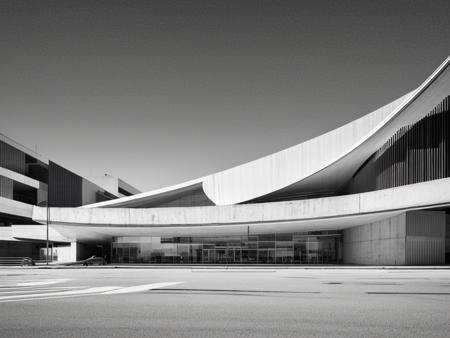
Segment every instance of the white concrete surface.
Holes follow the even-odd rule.
[[[82,206],[81,208],[89,208],[112,207],[133,207],[133,206],[152,201],[173,196],[176,196],[181,193],[192,190],[196,189],[202,182],[204,178],[200,178],[185,182],[175,185],[133,195],[113,200],[101,202],[93,204],[87,205]]]
[[[330,132],[285,150],[207,177],[203,182],[203,187],[207,196],[217,205],[225,205],[245,202],[268,194],[293,191],[299,192],[318,191],[333,191],[344,184],[366,159],[377,150],[402,127],[414,123],[426,115],[441,101],[450,93],[450,56],[436,70],[436,71],[415,90],[395,101],[373,112]]]
[[[186,235],[209,234],[221,235],[228,234],[264,233],[277,232],[310,231],[341,229],[374,222],[395,216],[407,210],[424,209],[439,206],[450,205],[450,178],[358,194],[297,201],[223,206],[137,209],[115,208],[51,208],[51,225],[66,237],[84,239],[93,238],[108,239],[112,236]],[[46,208],[33,207],[33,220],[44,223],[46,219]]]
[[[173,186],[115,200],[89,205],[84,208],[101,207],[135,207],[142,203],[170,197],[202,185],[204,193],[215,205],[230,205],[248,201],[271,194],[284,194],[304,192],[333,192],[349,179],[362,163],[402,127],[414,123],[426,115],[450,93],[450,57],[448,57],[419,87],[398,99],[358,119],[332,131],[287,149],[224,171]]]
[[[2,213],[19,216],[31,219],[33,212],[33,207],[32,205],[13,200],[6,198],[0,197],[0,213]]]
[[[14,238],[26,240],[38,240],[45,241],[47,237],[47,229],[45,225],[28,224],[30,225],[11,225],[11,233]],[[57,242],[70,242],[70,240],[62,235],[56,230],[51,226],[49,226],[49,240]]]
[[[10,170],[2,167],[0,167],[0,176],[3,176],[12,179],[12,180],[26,185],[36,189],[39,189],[40,185],[40,182],[34,179],[30,178],[26,176]]]

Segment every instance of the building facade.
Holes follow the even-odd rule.
[[[77,190],[76,197],[64,197],[62,189],[57,196],[62,201],[68,200],[73,205],[51,205],[49,219],[54,238],[71,248],[72,259],[86,255],[83,245],[101,245],[109,248],[108,256],[114,263],[191,264],[306,264],[435,265],[448,263],[450,258],[449,224],[450,202],[450,66],[448,57],[420,86],[398,99],[346,125],[280,152],[204,177],[166,188],[90,203]],[[47,222],[46,208],[41,207],[38,200],[29,201],[34,206],[29,217],[38,225]],[[16,237],[29,236],[30,228],[17,226]]]
[[[48,159],[0,133],[0,257],[31,257],[37,260],[46,260],[46,229],[32,220],[32,212],[33,206],[48,207],[75,207],[114,199],[140,192],[128,184],[119,179],[106,175],[110,181],[114,180],[116,185],[103,185],[103,177],[90,179],[80,176]],[[64,238],[58,238],[52,240],[49,254],[51,260],[69,259],[67,243]],[[95,179],[101,184],[94,184]],[[96,252],[100,251],[96,248],[92,249]]]

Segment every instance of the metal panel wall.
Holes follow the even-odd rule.
[[[414,125],[401,128],[376,154],[376,185],[377,189],[381,189],[447,177],[450,175],[449,157],[450,145],[449,140],[450,124],[449,111],[450,97],[447,97],[424,118],[419,121]]]
[[[446,217],[444,211],[411,211],[382,221],[363,225],[343,230],[344,263],[383,265],[426,265],[445,264],[445,237]]]
[[[9,178],[2,176],[0,176],[0,196],[3,197],[11,199],[13,199],[13,180],[12,180]]]
[[[82,178],[79,176],[60,166],[53,162],[50,162],[49,167],[49,181],[48,190],[50,206],[55,207],[77,207],[82,205]]]
[[[406,218],[406,264],[411,265],[418,265],[441,264],[445,264],[445,248],[446,216],[444,211],[412,211],[407,213]]]
[[[443,178],[450,176],[450,98],[449,95],[425,117],[412,125],[403,127],[376,152],[372,158],[357,171],[345,191],[349,193],[356,193],[389,188]]]
[[[445,247],[445,262],[446,264],[450,264],[450,214],[446,214],[446,228]]]
[[[8,169],[21,174],[26,174],[26,168],[25,153],[19,150],[4,142],[0,141],[0,166],[4,168]]]

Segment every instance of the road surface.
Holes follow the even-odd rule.
[[[0,269],[0,337],[255,337],[359,337],[363,336],[384,337],[448,337],[450,330],[450,269],[437,270],[427,269],[319,269],[239,268],[184,268],[180,269],[118,268],[89,268],[43,269],[29,268]]]

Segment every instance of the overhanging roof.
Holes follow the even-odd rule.
[[[201,187],[207,198],[217,205],[231,205],[263,198],[268,199],[284,195],[292,195],[307,192],[335,191],[348,181],[361,164],[377,150],[402,127],[414,123],[427,114],[441,101],[450,94],[450,57],[448,57],[418,88],[396,100],[358,119],[332,131],[287,149],[215,174],[169,187],[127,197],[86,206],[83,208],[108,207],[137,207],[165,200]]]
[[[450,205],[450,178],[431,181],[364,193],[349,195],[305,200],[224,206],[192,207],[137,209],[121,208],[51,208],[50,225],[66,237],[77,239],[89,239],[96,234],[102,239],[113,236],[167,236],[174,235],[181,236],[242,234],[246,233],[295,232],[341,229],[385,219],[409,210],[443,207]],[[33,207],[33,220],[43,223],[46,221],[46,208]]]

